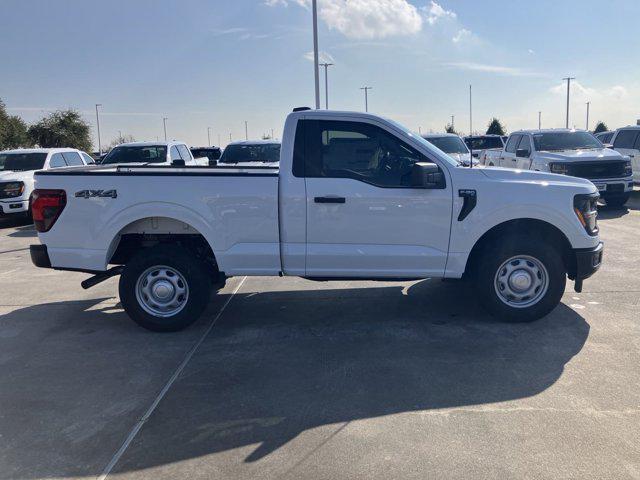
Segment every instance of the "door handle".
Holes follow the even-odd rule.
[[[325,196],[327,197],[315,197],[314,200],[315,203],[329,203],[344,204],[347,200],[343,197],[331,197]]]

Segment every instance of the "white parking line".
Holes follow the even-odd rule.
[[[243,278],[219,311],[205,331],[187,354],[181,363],[169,379],[145,413],[133,427],[122,445],[114,455],[97,480],[105,480],[127,449],[142,427],[152,414],[172,385],[184,369],[196,351],[212,329],[215,324],[245,281],[247,277]]]

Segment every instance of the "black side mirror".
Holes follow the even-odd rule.
[[[411,187],[430,189],[444,189],[446,186],[445,178],[443,173],[435,163],[427,162],[420,162],[413,164],[411,172]]]
[[[527,149],[517,149],[516,152],[516,157],[525,157],[523,158],[529,157],[530,153]]]
[[[213,156],[213,160],[217,160],[216,161],[220,159],[222,154],[220,150],[215,150],[213,153],[212,158]]]
[[[171,163],[172,166],[175,167],[185,167],[185,160],[181,159],[174,159]]]

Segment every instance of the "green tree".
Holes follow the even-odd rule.
[[[607,126],[604,122],[600,121],[599,122],[598,121],[594,130],[594,134],[609,131],[608,127]]]
[[[502,135],[506,135],[506,131],[504,127],[501,123],[498,118],[494,117],[490,120],[486,133],[487,134]]]
[[[27,126],[23,120],[20,117],[7,114],[5,105],[0,99],[0,150],[22,147],[27,147],[32,145],[32,144],[27,134]]]
[[[69,147],[87,151],[91,151],[90,127],[88,123],[81,118],[79,111],[71,110],[57,111],[52,113],[29,127],[28,132],[29,136],[33,142],[44,148]]]
[[[448,133],[453,134],[457,134],[457,132],[455,130],[453,125],[449,123],[445,127],[445,132]]]

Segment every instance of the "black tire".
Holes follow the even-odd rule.
[[[131,319],[144,328],[156,332],[172,332],[181,330],[189,326],[199,318],[209,302],[211,291],[211,284],[210,275],[206,268],[206,264],[187,251],[177,246],[158,246],[148,249],[144,249],[130,260],[125,266],[121,275],[119,283],[119,296],[124,309]],[[183,304],[180,311],[166,316],[156,315],[144,308],[144,300],[138,300],[138,279],[150,269],[157,266],[164,266],[173,271],[178,273],[181,277],[178,282],[187,286],[187,295],[183,295]]]
[[[630,192],[625,194],[617,195],[605,195],[604,198],[606,205],[613,208],[619,208],[623,207],[630,198]]]
[[[476,290],[479,301],[490,314],[500,319],[511,322],[530,322],[542,318],[553,310],[560,302],[566,286],[566,270],[562,257],[557,248],[540,238],[521,235],[515,235],[499,240],[500,243],[484,250],[481,257],[477,263],[475,274]],[[526,307],[526,301],[519,307],[508,305],[498,292],[497,279],[499,270],[505,272],[501,267],[510,259],[518,256],[526,258],[530,257],[538,262],[546,269],[547,287],[545,292],[543,287],[539,291],[539,298],[535,300],[535,293],[531,300],[536,302]],[[520,260],[525,266],[528,262]],[[516,261],[512,264],[518,265]]]

